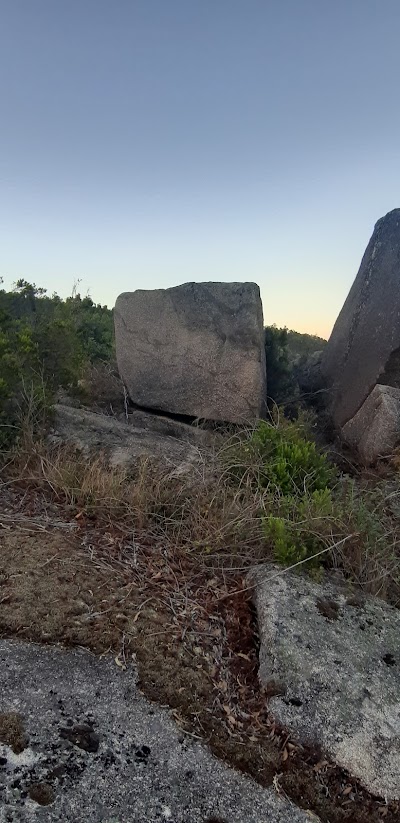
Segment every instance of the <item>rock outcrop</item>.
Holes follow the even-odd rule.
[[[354,416],[377,383],[400,388],[400,209],[395,209],[378,221],[363,257],[359,271],[334,327],[322,358],[322,373],[331,389],[333,423],[342,428]]]
[[[186,440],[120,422],[113,417],[92,412],[82,408],[75,408],[57,403],[54,409],[53,429],[49,439],[54,445],[69,444],[74,448],[89,456],[103,454],[111,466],[125,468],[128,472],[136,469],[141,460],[145,459],[166,469],[177,476],[192,473],[196,468],[201,470],[203,461],[200,450]]]
[[[172,414],[217,421],[240,423],[252,422],[262,415],[266,394],[264,339],[262,306],[258,286],[253,283],[190,283],[170,289],[149,291],[142,290],[122,294],[118,297],[115,308],[116,349],[119,372],[133,402],[142,407],[159,410]]]
[[[400,612],[377,598],[356,596],[328,578],[323,584],[316,584],[306,577],[285,572],[274,567],[264,567],[257,570],[255,596],[260,637],[260,681],[270,692],[273,687],[276,696],[270,698],[269,708],[278,721],[293,732],[302,741],[317,745],[339,765],[347,770],[373,794],[387,798],[400,799],[400,657],[399,652]]]
[[[0,740],[1,774],[0,823],[11,821],[29,823],[123,823],[158,823],[169,820],[173,823],[196,823],[203,821],[234,821],[238,823],[308,823],[319,819],[296,807],[272,787],[264,788],[214,757],[206,746],[181,731],[167,711],[146,700],[137,685],[138,676],[131,659],[117,667],[113,655],[99,657],[83,649],[62,649],[0,638],[0,712],[17,712],[27,736],[26,747],[19,755]],[[37,786],[48,799],[34,802],[33,793],[21,789]],[[82,735],[89,740],[89,746],[81,745]]]
[[[381,457],[389,456],[400,442],[400,389],[382,385],[376,385],[354,417],[346,423],[342,430],[342,435],[347,444],[354,450],[365,465],[373,464]]]

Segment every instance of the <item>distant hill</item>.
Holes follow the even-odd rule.
[[[297,362],[302,357],[307,357],[317,351],[321,351],[327,344],[327,340],[318,336],[304,333],[300,333],[293,330],[287,330],[287,348],[289,360],[293,363]]]

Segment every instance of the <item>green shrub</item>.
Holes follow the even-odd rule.
[[[268,488],[280,495],[292,495],[299,496],[319,490],[323,490],[331,484],[335,477],[335,472],[328,462],[326,455],[317,448],[315,443],[305,438],[301,425],[284,420],[280,425],[274,425],[267,422],[261,421],[244,446],[243,451],[245,461],[244,465],[257,467],[257,482],[263,490]]]
[[[321,557],[314,557],[323,551],[329,544],[332,534],[332,520],[335,508],[331,491],[327,488],[321,490],[315,490],[310,495],[306,494],[299,498],[289,497],[274,501],[280,516],[270,515],[263,518],[263,524],[264,532],[267,542],[272,544],[274,557],[280,563],[287,565],[292,565],[310,558],[314,558],[312,565],[317,568],[321,562]]]
[[[275,326],[267,326],[264,331],[264,338],[267,369],[267,392],[269,405],[274,404],[280,405],[292,400],[296,393],[296,386],[293,375],[293,371],[289,363],[288,346],[288,331],[284,328],[280,329]]]
[[[327,341],[315,335],[303,334],[273,325],[265,328],[264,335],[267,370],[267,398],[270,409],[275,404],[284,406],[291,414],[295,415],[300,402],[300,395],[295,366],[305,361],[315,352],[323,349]]]
[[[260,495],[262,510],[260,514],[267,546],[271,548],[276,561],[287,565],[291,565],[311,557],[324,549],[332,532],[332,521],[334,506],[332,490],[336,480],[336,471],[329,463],[327,457],[308,436],[305,423],[288,421],[282,418],[277,424],[260,421],[256,429],[237,448],[230,457],[233,474],[237,480],[250,482]]]
[[[93,303],[90,297],[81,298],[78,293],[63,301],[58,295],[47,296],[45,290],[20,279],[12,291],[0,290],[0,449],[6,449],[18,433],[21,419],[27,415],[31,421],[43,417],[42,411],[49,408],[49,396],[59,387],[75,392],[89,365],[112,359],[114,347],[113,336],[113,314],[109,309]]]

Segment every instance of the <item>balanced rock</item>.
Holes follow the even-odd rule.
[[[118,297],[115,308],[116,350],[119,372],[131,399],[137,405],[170,413],[215,421],[239,423],[252,422],[262,415],[266,392],[265,359],[262,305],[258,286],[253,283],[191,283],[163,290],[142,290],[122,294]]]
[[[342,427],[354,416],[377,383],[400,388],[400,209],[395,209],[378,221],[363,257],[359,271],[337,320],[323,355],[321,367],[322,373],[332,392],[332,413],[335,424]]]
[[[374,463],[378,458],[390,455],[400,442],[400,389],[382,385],[376,385],[354,417],[346,423],[342,430],[342,435],[347,444],[357,452],[362,462],[366,465]]]

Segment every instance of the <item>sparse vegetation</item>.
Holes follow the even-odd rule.
[[[131,652],[138,661],[143,689],[149,697],[170,704],[180,725],[207,739],[214,751],[267,786],[285,766],[280,786],[290,796],[337,823],[342,820],[343,787],[349,778],[329,764],[326,791],[314,769],[321,756],[298,746],[271,719],[265,694],[260,692],[257,679],[257,654],[247,571],[255,562],[274,561],[286,568],[300,563],[318,577],[332,567],[341,571],[353,589],[358,587],[400,605],[400,487],[396,474],[378,483],[343,476],[332,460],[313,440],[314,418],[300,410],[292,421],[273,403],[270,421],[262,421],[253,429],[238,431],[190,474],[177,476],[144,460],[135,471],[110,466],[101,453],[91,458],[66,446],[52,446],[45,437],[54,389],[61,385],[94,407],[115,412],[124,399],[112,359],[112,344],[106,359],[82,351],[60,374],[33,333],[36,320],[25,338],[19,320],[9,334],[22,334],[17,404],[11,406],[8,394],[5,422],[12,408],[18,440],[6,450],[3,493],[16,489],[18,517],[27,511],[37,533],[27,535],[27,520],[18,521],[21,531],[7,529],[0,573],[7,581],[0,631],[32,640],[86,646],[99,654],[112,649],[120,666]],[[379,806],[356,786],[361,811],[354,821],[379,820]],[[8,356],[18,350],[9,343]],[[33,298],[40,303],[46,296],[38,294]],[[396,811],[388,810],[389,819],[395,819]]]
[[[302,807],[314,810],[321,820],[343,823],[349,812],[348,786],[352,789],[351,820],[355,823],[379,823],[383,808],[387,822],[398,821],[398,806],[369,796],[355,780],[325,757],[322,767],[320,750],[298,744],[275,721],[269,710],[268,694],[259,687],[254,615],[240,558],[225,556],[222,568],[219,554],[209,556],[172,543],[161,531],[149,537],[146,531],[132,530],[132,517],[110,518],[103,504],[83,511],[77,504],[63,502],[62,491],[35,483],[33,478],[25,483],[7,484],[2,493],[2,551],[0,557],[0,582],[1,588],[0,634],[37,642],[84,647],[99,655],[112,653],[119,667],[129,666],[133,655],[139,670],[139,687],[150,700],[169,705],[175,723],[190,734],[205,739],[215,755],[250,775],[263,786],[271,785],[278,775],[280,790]]]
[[[21,279],[12,292],[0,291],[1,332],[0,339],[0,411],[3,448],[18,432],[18,445],[11,458],[13,476],[24,473],[24,481],[45,487],[57,498],[110,522],[115,519],[133,529],[164,538],[187,551],[200,553],[204,558],[239,557],[245,566],[259,559],[274,559],[283,564],[339,565],[352,580],[397,602],[399,591],[397,516],[385,505],[383,485],[364,491],[356,481],[344,478],[313,441],[310,418],[297,408],[297,420],[289,422],[274,404],[270,422],[261,422],[254,430],[237,433],[216,457],[212,471],[204,467],[196,481],[166,476],[144,462],[134,479],[121,469],[110,470],[101,455],[91,461],[68,449],[50,449],[43,438],[49,418],[54,391],[60,387],[79,394],[86,403],[112,412],[122,410],[124,393],[113,362],[112,312],[75,293],[65,301]],[[295,345],[299,356],[316,350],[323,340],[270,326],[266,331],[269,383],[275,395],[274,401],[294,391],[291,368]]]
[[[10,747],[15,754],[19,754],[25,749],[28,744],[28,739],[24,728],[23,719],[21,715],[15,712],[4,712],[0,714],[0,742]]]
[[[122,468],[110,468],[102,454],[91,459],[66,447],[51,448],[45,441],[37,441],[26,423],[17,448],[9,460],[8,473],[23,480],[24,486],[41,488],[54,499],[104,523],[108,527],[115,523],[128,534],[136,533],[188,553],[196,553],[206,566],[223,565],[227,572],[239,562],[245,569],[255,562],[274,560],[286,566],[307,562],[307,568],[340,568],[351,582],[400,604],[400,522],[394,512],[394,501],[400,499],[400,488],[388,491],[384,484],[362,490],[356,480],[342,477],[326,455],[307,437],[308,421],[289,422],[282,417],[276,422],[261,422],[255,429],[235,435],[210,462],[200,465],[196,473],[178,477],[143,460],[134,475]]]

